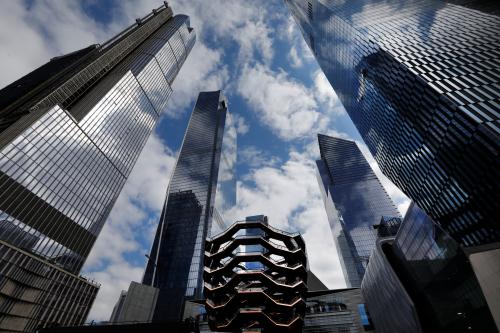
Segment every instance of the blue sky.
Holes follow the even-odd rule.
[[[197,35],[197,43],[174,83],[174,94],[155,131],[146,146],[111,214],[82,272],[103,284],[90,316],[91,320],[107,320],[121,290],[127,288],[130,280],[141,280],[145,261],[144,253],[148,253],[169,178],[189,116],[199,91],[223,89],[229,100],[229,108],[238,123],[238,203],[230,218],[240,219],[248,215],[267,214],[275,227],[302,232],[306,241],[311,269],[331,288],[345,286],[315,177],[314,160],[319,157],[316,140],[318,132],[357,140],[376,172],[381,174],[304,41],[282,0],[208,0],[174,0],[169,2],[175,13],[188,14]],[[55,56],[95,43],[104,41],[160,5],[161,1],[103,0],[74,1],[64,0],[18,1],[0,1],[0,57],[1,71],[0,86],[4,86]],[[409,200],[385,178],[380,179],[403,214]]]

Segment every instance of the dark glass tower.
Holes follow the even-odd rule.
[[[185,308],[186,300],[202,299],[203,277],[203,259],[205,239],[211,234],[212,224],[216,214],[224,216],[224,211],[217,212],[217,206],[229,208],[229,203],[234,202],[235,189],[225,185],[234,183],[234,171],[236,154],[236,131],[227,108],[227,101],[220,90],[213,92],[201,92],[191,116],[184,138],[175,169],[172,175],[160,220],[143,280],[143,283],[159,288],[159,293],[152,321],[179,321],[185,316],[197,315],[198,309]],[[222,198],[225,204],[216,204]]]
[[[172,92],[171,85],[195,42],[195,34],[189,26],[189,17],[182,15],[173,16],[171,8],[162,6],[106,43],[92,46],[52,60],[0,91],[0,314],[0,330],[31,331],[36,327],[56,323],[60,325],[75,325],[83,322],[99,288],[78,275],[111,209]]]
[[[360,287],[370,254],[374,248],[377,236],[373,226],[379,223],[382,216],[400,216],[395,206],[375,174],[357,146],[355,142],[319,134],[318,137],[321,159],[317,161],[318,180],[321,190],[330,225],[339,256],[347,287]]]
[[[500,63],[498,56],[500,49],[500,1],[374,0],[345,1],[335,0],[285,0],[318,62],[376,160],[384,174],[464,246],[473,246],[500,241],[500,220],[497,216],[500,201],[499,158]]]
[[[489,306],[481,289],[479,281],[463,248],[417,206],[412,202],[396,236],[387,237],[379,239],[368,266],[362,285],[362,292],[368,304],[376,329],[386,333],[407,332],[441,332],[445,333],[472,332],[498,332],[490,310],[498,312],[494,302]],[[495,283],[498,287],[498,276]]]

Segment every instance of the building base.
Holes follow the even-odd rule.
[[[88,314],[99,289],[99,285],[84,278],[70,273],[52,264],[18,248],[12,246],[0,240],[0,332],[6,331],[11,332],[30,332],[42,327],[58,325],[60,326],[79,325],[84,322]]]

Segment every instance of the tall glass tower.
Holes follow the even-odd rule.
[[[211,234],[213,220],[217,221],[236,201],[235,192],[236,130],[231,120],[226,99],[220,90],[212,92],[201,92],[191,116],[170,182],[160,220],[143,280],[143,284],[151,285],[159,289],[153,321],[178,321],[185,317],[197,314],[198,309],[188,307],[186,300],[202,299],[203,283],[203,260],[205,239]]]
[[[360,287],[368,262],[370,255],[376,244],[377,234],[373,226],[378,224],[383,216],[391,216],[400,217],[399,213],[377,177],[357,146],[355,142],[319,134],[318,137],[321,159],[316,161],[318,180],[333,236],[347,287]]]
[[[49,324],[76,325],[84,321],[97,292],[99,286],[77,277],[111,209],[172,92],[171,85],[195,42],[195,34],[189,25],[189,17],[182,15],[173,16],[172,9],[165,5],[157,9],[102,45],[93,45],[61,57],[57,57],[0,91],[0,314],[0,331],[29,331]]]
[[[465,247],[500,242],[500,220],[497,216],[500,201],[499,160],[500,63],[498,55],[500,50],[500,1],[455,0],[451,1],[423,0],[367,0],[351,1],[329,0],[285,0],[306,41],[384,174]]]

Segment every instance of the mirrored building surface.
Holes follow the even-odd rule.
[[[164,205],[142,283],[160,288],[152,321],[179,321],[184,317],[197,316],[200,311],[199,307],[185,300],[202,299],[203,283],[203,259],[205,239],[211,234],[212,224],[217,222],[218,215],[224,216],[225,211],[235,202],[234,175],[236,157],[236,130],[229,114],[227,100],[220,91],[201,92],[192,113],[169,185]]]
[[[498,180],[500,167],[499,156],[500,65],[498,57],[500,50],[500,22],[498,1],[448,1],[426,0],[399,1],[377,0],[343,1],[337,0],[285,0],[302,31],[304,38],[384,174],[464,246],[475,246],[500,241],[500,225],[497,216],[500,189]]]
[[[399,216],[399,213],[377,177],[364,157],[354,141],[347,140],[319,134],[318,137],[321,159],[316,161],[318,180],[333,236],[338,252],[347,287],[360,287],[370,254],[374,248],[377,236],[373,226],[379,223],[382,216]]]
[[[85,319],[97,291],[97,285],[81,279],[78,275],[132,168],[172,93],[171,85],[195,42],[195,34],[190,26],[188,17],[183,15],[174,16],[171,8],[163,5],[104,44],[90,46],[81,50],[56,58],[8,86],[0,90],[0,222],[0,314],[0,330],[29,331],[36,327],[56,323],[61,325],[78,324]]]
[[[385,332],[498,332],[491,312],[496,308],[490,308],[486,300],[476,275],[462,247],[416,205],[412,202],[396,237],[380,238],[372,256],[362,284],[362,290],[375,325],[376,329]]]

